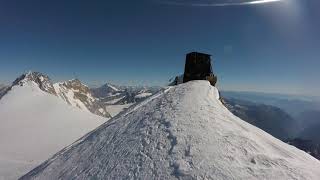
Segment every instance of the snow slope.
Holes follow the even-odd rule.
[[[205,81],[195,81],[169,88],[151,97],[106,123],[65,149],[59,152],[51,158],[24,176],[20,179],[237,179],[297,179],[316,180],[320,179],[320,162],[306,153],[275,138],[263,131],[249,124],[235,116],[225,108],[219,100],[219,94],[216,88],[211,86]]]
[[[104,118],[83,111],[77,108],[69,106],[59,98],[40,89],[37,84],[32,81],[27,81],[23,84],[14,86],[0,101],[0,180],[16,179],[31,170],[37,165],[47,159],[55,153],[105,122]]]

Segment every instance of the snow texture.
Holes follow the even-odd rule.
[[[139,94],[134,97],[136,98],[144,98],[152,95],[152,93],[145,92],[140,94]]]
[[[79,109],[68,105],[54,95],[47,93],[40,89],[37,84],[32,81],[26,81],[22,86],[18,85],[13,87],[0,101],[0,179],[3,180],[17,179],[21,176],[34,168],[42,162],[49,158],[64,147],[70,144],[105,122],[104,118],[82,111]]]
[[[218,90],[206,81],[193,81],[166,89],[140,103],[125,113],[119,115],[60,152],[21,178],[22,179],[214,179],[218,180],[223,179],[260,179],[297,179],[320,180],[320,162],[306,153],[277,139],[240,119],[227,110],[219,100]]]

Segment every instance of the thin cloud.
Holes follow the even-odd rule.
[[[224,0],[227,2],[216,2],[213,0],[210,2],[203,2],[205,3],[197,2],[189,2],[191,1],[185,2],[174,0],[164,0],[162,1],[158,1],[158,2],[169,5],[185,6],[189,6],[206,7],[210,7],[229,6],[235,6],[248,5],[252,5],[269,3],[283,1],[281,0],[254,0],[240,1],[242,2],[236,1],[232,1]]]

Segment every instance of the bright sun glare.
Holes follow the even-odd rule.
[[[252,1],[248,3],[250,4],[258,4],[267,3],[280,1],[282,0],[255,0],[257,1]]]

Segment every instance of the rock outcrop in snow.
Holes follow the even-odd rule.
[[[83,110],[89,111],[94,114],[105,117],[109,118],[111,117],[107,110],[106,111],[106,106],[101,103],[97,98],[93,97],[92,93],[89,87],[83,84],[80,80],[76,79],[74,79],[62,83],[58,83],[54,84],[54,88],[58,96],[61,98],[70,105],[77,107]]]
[[[217,89],[205,81],[195,81],[169,88],[153,96],[133,107],[128,111],[106,123],[51,158],[21,178],[22,179],[297,179],[316,180],[320,179],[320,162],[308,154],[275,138],[263,131],[247,123],[235,116],[224,107],[220,101]]]

